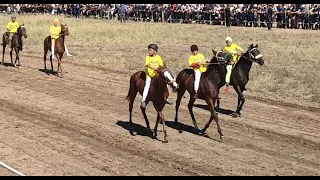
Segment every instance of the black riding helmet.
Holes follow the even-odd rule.
[[[148,49],[151,48],[155,50],[156,52],[158,50],[158,46],[155,44],[150,44],[149,46],[148,44]]]
[[[198,51],[198,46],[197,45],[193,45],[192,44],[191,49],[192,54],[194,51]]]

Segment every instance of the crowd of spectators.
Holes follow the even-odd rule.
[[[77,18],[95,18],[111,20],[120,20],[123,22],[127,20],[160,22],[177,23],[204,23],[216,25],[246,26],[249,27],[266,27],[268,22],[272,22],[273,26],[281,28],[288,28],[295,29],[299,28],[308,29],[320,29],[320,7],[316,4],[243,4],[157,4],[0,4],[0,11],[4,13],[33,14],[43,14],[62,15]],[[268,16],[269,12],[267,8],[271,9],[272,14]]]

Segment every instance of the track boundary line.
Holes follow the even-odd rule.
[[[25,176],[25,175],[13,168],[1,161],[0,160],[0,165],[1,165],[6,168],[18,175],[21,176]]]

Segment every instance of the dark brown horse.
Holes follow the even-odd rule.
[[[167,86],[169,84],[173,88],[174,92],[176,88],[178,88],[177,84],[174,80],[174,78],[172,74],[169,70],[164,67],[159,67],[157,71],[157,76],[151,80],[150,88],[146,100],[146,104],[151,101],[153,104],[157,112],[157,119],[154,130],[154,138],[157,138],[157,131],[158,123],[160,122],[163,124],[164,140],[163,142],[168,142],[167,137],[167,132],[165,126],[165,120],[162,111],[166,103],[166,99],[168,98],[169,94]],[[135,99],[138,92],[142,95],[144,88],[146,76],[145,72],[141,71],[138,71],[131,76],[130,81],[130,88],[126,99],[129,100],[130,126],[130,134],[135,135],[133,128],[132,117],[133,103]],[[145,108],[140,107],[146,123],[148,129],[150,129],[149,121],[147,117]]]
[[[23,43],[22,37],[27,38],[27,36],[26,29],[24,25],[20,25],[22,26],[19,26],[17,33],[12,37],[12,41],[11,45],[12,51],[10,51],[11,63],[13,67],[19,66],[20,69],[21,67],[19,53],[19,51],[22,51]],[[9,40],[9,33],[7,32],[6,31],[3,35],[2,42],[3,50],[2,65],[4,65],[4,57],[6,45],[8,44]],[[16,54],[16,58],[14,63],[13,64],[12,53],[13,49],[14,50]],[[18,65],[17,63],[18,60]]]
[[[232,70],[232,71],[229,84],[232,85],[238,95],[238,103],[236,111],[233,114],[234,117],[240,117],[240,112],[242,109],[243,105],[245,101],[245,97],[243,95],[243,91],[247,89],[245,87],[249,80],[249,73],[253,62],[257,63],[262,66],[264,63],[263,57],[258,49],[258,43],[255,47],[252,43],[248,49],[239,59]],[[219,89],[225,85],[226,69],[227,68],[223,67],[218,70],[220,75],[220,78]],[[217,103],[217,107],[218,109],[220,104],[220,100],[218,97]],[[213,50],[214,54],[218,53]]]
[[[56,74],[60,78],[59,71],[61,74],[62,77],[62,70],[61,63],[63,55],[65,51],[64,41],[65,39],[65,35],[69,36],[69,31],[66,23],[65,25],[61,24],[60,24],[61,28],[60,36],[55,42],[55,50],[54,48],[55,53],[55,57],[57,57],[58,61],[58,66]],[[51,36],[47,36],[44,41],[44,69],[47,70],[46,67],[46,56],[48,51],[51,51]],[[50,55],[51,69],[52,73],[53,72],[53,68],[52,55]]]
[[[216,121],[218,132],[221,139],[223,139],[223,135],[220,127],[219,122],[218,116],[215,110],[215,104],[218,97],[218,92],[219,76],[218,69],[224,65],[224,61],[219,61],[215,53],[213,58],[208,64],[206,72],[202,73],[200,80],[199,88],[198,93],[198,98],[206,101],[207,104],[211,113],[210,119],[205,126],[201,131],[198,128],[193,112],[193,105],[196,99],[193,98],[194,94],[194,71],[191,69],[185,69],[180,72],[177,76],[176,81],[180,87],[177,89],[176,112],[175,121],[175,125],[178,126],[178,112],[181,100],[186,90],[189,92],[190,96],[188,107],[194,126],[197,132],[204,135],[206,130],[209,126],[213,119]],[[222,53],[218,55],[223,57],[227,54]]]

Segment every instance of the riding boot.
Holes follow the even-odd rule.
[[[55,48],[54,46],[51,47],[52,59],[54,59],[55,51],[54,52]]]

